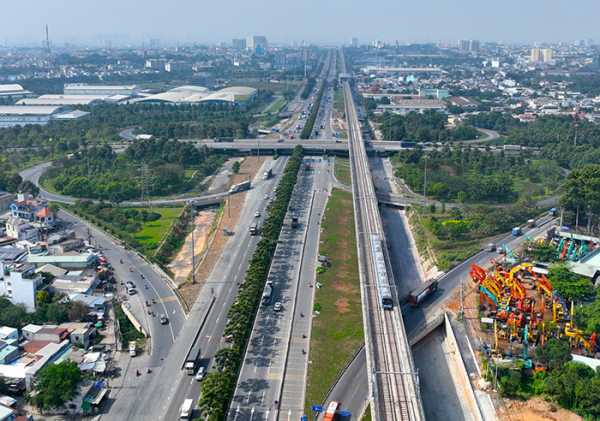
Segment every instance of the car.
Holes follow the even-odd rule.
[[[137,291],[133,288],[128,288],[127,291],[129,295],[134,295],[136,292]]]
[[[267,193],[264,197],[265,200],[268,200],[269,199],[269,195]]]
[[[259,218],[261,216],[260,212],[256,211],[258,212],[255,212],[254,217]]]
[[[195,376],[196,381],[202,381],[205,373],[205,371],[204,367],[200,367],[197,372]]]
[[[269,203],[273,203],[274,199],[273,198],[269,198]]]
[[[134,284],[130,281],[129,280],[126,284],[126,287],[129,288],[135,288],[135,284]]]
[[[168,324],[168,319],[166,315],[164,314],[160,314],[160,323],[164,325],[167,324]]]
[[[282,307],[282,303],[280,302],[276,302],[274,306],[274,311],[278,312],[281,311]]]

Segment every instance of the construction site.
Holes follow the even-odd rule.
[[[573,355],[583,357],[580,361],[592,365],[586,358],[600,358],[600,353],[596,341],[596,334],[586,335],[582,329],[573,323],[573,316],[576,305],[585,305],[580,302],[566,301],[553,286],[548,277],[549,272],[547,263],[534,261],[531,251],[537,245],[543,245],[548,250],[552,249],[556,255],[554,261],[575,262],[568,268],[574,272],[590,272],[587,264],[581,264],[586,257],[596,256],[600,250],[595,250],[595,239],[589,237],[568,235],[552,232],[545,238],[531,239],[519,255],[503,246],[500,258],[491,257],[489,266],[484,268],[471,264],[470,275],[477,293],[471,295],[471,299],[478,299],[479,332],[472,332],[482,338],[482,351],[500,365],[509,366],[520,361],[528,374],[547,369],[535,357],[535,347],[543,344],[552,338],[568,342]],[[589,276],[591,282],[595,281],[595,276]]]

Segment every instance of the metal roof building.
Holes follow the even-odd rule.
[[[136,85],[98,85],[76,84],[66,84],[64,87],[64,94],[69,95],[123,95],[136,96],[141,92],[141,88]]]

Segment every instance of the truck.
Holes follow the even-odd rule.
[[[186,359],[185,366],[186,374],[191,375],[195,374],[199,364],[200,360],[200,348],[192,348],[188,354]]]
[[[215,142],[233,142],[234,140],[234,138],[232,137],[216,137],[212,140]]]
[[[131,357],[135,357],[136,355],[136,342],[134,341],[130,341],[129,344],[129,354]]]
[[[268,168],[270,169],[265,170],[263,174],[263,178],[264,180],[268,180],[272,175],[272,168]]]
[[[193,403],[193,399],[185,399],[180,409],[180,419],[183,420],[187,420],[189,419],[192,412]]]
[[[254,222],[250,227],[250,231],[249,229],[250,235],[257,235],[259,232],[258,226],[258,222]]]
[[[307,161],[305,164],[305,171],[309,171],[310,169],[310,162]]]
[[[293,228],[297,228],[298,224],[298,217],[294,216],[295,217],[292,217],[291,227]]]
[[[503,148],[504,151],[520,151],[522,150],[522,146],[520,145],[504,145]]]
[[[535,228],[536,222],[535,224],[535,219],[529,219],[527,222],[527,227],[531,228]]]
[[[266,306],[270,304],[273,291],[273,287],[271,283],[267,283],[267,284],[264,289],[262,297],[262,304]]]
[[[230,188],[229,193],[234,193],[250,189],[251,185],[251,182],[249,181],[245,181],[247,182],[244,182],[237,184],[234,185]]]
[[[416,307],[420,305],[425,299],[431,295],[437,290],[438,284],[437,280],[430,280],[421,285],[422,286],[410,293],[409,302],[411,306]]]
[[[516,227],[512,229],[512,235],[515,236],[521,236],[523,233],[521,228],[520,227]]]

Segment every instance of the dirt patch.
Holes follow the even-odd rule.
[[[349,301],[348,298],[341,298],[336,301],[336,310],[341,313],[345,313],[350,311]]]
[[[194,254],[197,263],[200,259],[201,253],[206,249],[209,238],[210,231],[215,215],[215,211],[202,211],[194,218]],[[167,267],[173,272],[175,281],[178,285],[187,280],[191,273],[191,268],[192,264],[191,260],[191,233],[187,237],[184,245],[173,261]]]
[[[276,140],[280,139],[281,136],[279,134],[275,133],[271,133],[264,136],[263,139],[268,140]]]
[[[235,194],[229,196],[229,202],[225,207],[218,222],[218,226],[211,234],[207,241],[210,247],[208,251],[202,259],[196,270],[195,276],[197,284],[188,283],[181,287],[179,292],[190,309],[192,307],[204,284],[219,258],[222,250],[229,239],[233,237],[223,235],[223,229],[228,226],[230,231],[235,229],[245,202],[247,193],[243,192]],[[231,183],[235,184],[250,180],[254,178],[267,158],[261,156],[259,160],[255,156],[246,158],[241,164],[238,174],[234,175]]]
[[[346,261],[350,259],[351,258],[350,254],[346,253],[334,253],[332,257],[333,257],[334,260]]]
[[[332,288],[338,291],[351,294],[357,292],[357,287],[352,284],[348,282],[340,281],[336,281],[331,284]]]
[[[540,398],[535,398],[524,402],[505,399],[500,402],[495,402],[499,421],[519,420],[522,419],[529,421],[541,421],[545,420],[568,421],[584,421],[584,418],[564,409],[558,408],[555,404],[547,402]]]

